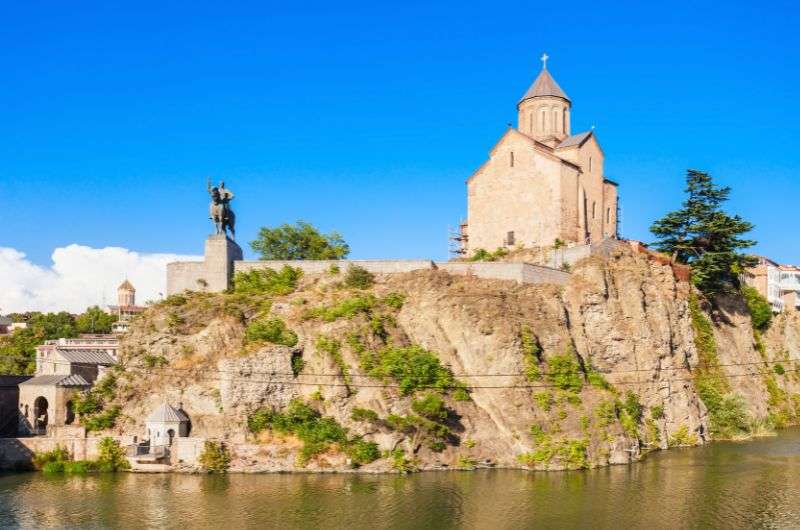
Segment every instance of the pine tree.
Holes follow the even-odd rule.
[[[757,261],[754,257],[742,254],[739,250],[753,246],[755,241],[741,238],[754,226],[737,215],[731,216],[722,210],[721,205],[730,198],[730,187],[717,187],[708,173],[690,169],[687,173],[687,198],[680,209],[669,213],[653,223],[650,230],[657,238],[655,246],[659,251],[671,254],[673,261],[691,265],[693,283],[706,294],[713,294],[739,287],[739,275],[747,267],[754,266]]]

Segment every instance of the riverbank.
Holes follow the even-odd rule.
[[[720,442],[701,447],[659,452],[633,465],[554,473],[535,473],[507,470],[482,470],[471,473],[423,473],[408,475],[296,474],[243,475],[129,474],[49,477],[34,473],[0,475],[0,527],[164,528],[344,528],[354,529],[405,528],[612,528],[797,528],[800,522],[800,429],[781,430],[778,436],[743,442]]]

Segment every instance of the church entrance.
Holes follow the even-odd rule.
[[[48,422],[48,402],[42,395],[34,400],[34,434],[46,434],[46,429]]]

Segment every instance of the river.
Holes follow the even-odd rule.
[[[0,528],[163,528],[225,528],[383,529],[440,528],[515,529],[528,528],[649,528],[800,528],[800,428],[782,431],[779,436],[738,443],[722,442],[701,448],[678,449],[652,454],[641,463],[579,472],[530,472],[511,470],[481,470],[473,472],[431,472],[409,475],[303,474],[205,476],[173,474],[131,474],[76,476],[46,476],[36,473],[0,475]]]

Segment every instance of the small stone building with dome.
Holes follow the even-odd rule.
[[[182,409],[181,404],[176,408],[172,406],[169,403],[165,402],[149,415],[145,422],[145,426],[150,447],[167,446],[172,446],[175,439],[179,437],[183,438],[188,437],[190,429],[190,419]]]

